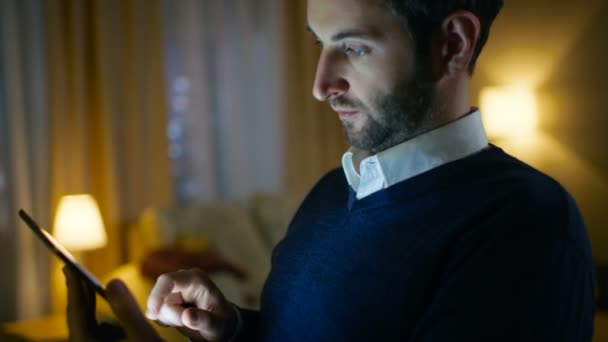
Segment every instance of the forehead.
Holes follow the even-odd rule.
[[[385,0],[308,0],[308,24],[314,31],[320,34],[337,30],[348,28],[357,28],[361,27],[372,28],[380,30],[388,26],[392,26],[399,23],[397,18],[392,15],[385,5]]]

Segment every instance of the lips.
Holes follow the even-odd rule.
[[[351,117],[357,114],[359,112],[357,111],[350,110],[334,109],[334,111],[336,111],[340,117]]]

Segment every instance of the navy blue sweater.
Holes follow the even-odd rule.
[[[311,191],[296,214],[285,237],[273,251],[272,269],[264,288],[260,313],[243,311],[245,323],[241,340],[282,341],[590,341],[593,327],[593,277],[590,247],[580,215],[571,197],[557,182],[492,146],[478,154],[440,167],[359,200],[347,183],[341,168],[329,173]]]

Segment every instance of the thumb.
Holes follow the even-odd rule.
[[[145,341],[160,341],[159,337],[152,326],[148,323],[133,296],[126,286],[122,281],[114,279],[109,282],[106,287],[106,291],[109,303],[114,313],[122,326],[125,330],[129,339]]]

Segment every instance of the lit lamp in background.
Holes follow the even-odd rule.
[[[107,242],[106,232],[98,206],[95,200],[91,195],[85,194],[80,194],[76,195],[68,195],[61,198],[56,213],[53,228],[53,235],[81,264],[85,264],[84,252],[105,246]],[[65,279],[61,271],[64,263],[54,262],[52,268],[52,276],[51,295],[52,311],[55,313],[63,313],[67,304],[67,292],[65,284]]]
[[[55,218],[53,236],[71,252],[80,252],[100,248],[106,245],[107,241],[106,233],[102,218],[96,200],[90,195],[84,193],[79,195],[69,195],[62,197],[59,203]]]
[[[529,140],[535,137],[538,120],[536,96],[532,88],[525,86],[510,86],[508,87],[491,87],[483,88],[480,93],[480,105],[483,117],[484,125],[490,138],[496,140],[518,138]]]

